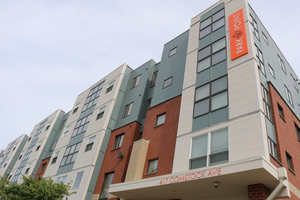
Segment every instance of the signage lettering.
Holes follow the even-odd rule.
[[[195,173],[191,173],[178,176],[174,176],[167,178],[161,179],[159,183],[160,184],[165,184],[181,182],[191,180],[197,179],[214,176],[221,175],[221,168],[216,168],[216,169],[201,171]]]
[[[233,60],[248,53],[248,49],[247,42],[245,27],[243,11],[243,9],[240,9],[240,10],[229,16],[229,26],[230,36],[231,56],[231,60]]]

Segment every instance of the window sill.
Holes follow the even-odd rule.
[[[292,169],[288,168],[290,172],[294,174],[295,175],[296,175],[294,171]]]
[[[282,163],[276,158],[271,154],[269,154],[277,163],[283,167]]]
[[[157,173],[155,172],[150,172],[148,173],[144,174],[146,175],[151,175]]]
[[[122,147],[119,147],[111,149],[111,151],[113,151],[121,148]]]
[[[284,120],[283,116],[279,115],[284,122],[286,123],[285,118]]]
[[[165,123],[154,126],[154,128],[164,125],[164,124]]]

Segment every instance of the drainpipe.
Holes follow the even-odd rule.
[[[279,185],[277,185],[277,186],[272,192],[267,199],[268,200],[272,200],[277,197],[277,196],[282,190],[283,189],[287,187],[288,183],[287,171],[286,170],[283,166],[282,168],[278,168],[278,176],[280,183],[279,181]],[[290,193],[288,189],[288,196],[290,196]]]

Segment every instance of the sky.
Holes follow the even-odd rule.
[[[0,97],[1,101],[0,108],[0,149],[4,149],[12,141],[25,133],[30,134],[35,125],[58,109],[68,112],[72,109],[78,94],[82,92],[125,62],[134,69],[151,59],[160,62],[164,44],[189,29],[190,19],[217,2],[217,0],[208,0],[204,1],[194,0],[185,1],[181,0],[153,0],[149,1],[133,0],[116,0],[112,1],[104,0],[91,0],[87,1],[71,0],[30,0],[10,1],[0,0]],[[279,0],[247,0],[265,26],[298,76],[300,76],[300,61],[297,57],[296,47],[300,44],[300,34],[299,17],[295,17],[299,11],[300,1],[296,0],[283,1]]]

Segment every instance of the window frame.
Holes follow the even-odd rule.
[[[101,119],[104,115],[106,107],[107,106],[104,106],[100,108],[96,117],[96,121],[97,120]]]
[[[268,64],[269,72],[274,79],[276,79],[275,76],[275,72],[273,68],[270,64]]]
[[[195,88],[194,104],[193,113],[193,117],[194,119],[202,116],[215,111],[219,110],[228,106],[229,105],[228,94],[228,78],[227,74],[223,76],[213,80],[209,82],[199,86],[200,87]],[[222,94],[225,93],[226,93],[227,97],[226,101],[227,101],[226,105],[220,107],[215,109],[212,108],[212,98]],[[213,83],[221,79],[225,78],[226,76],[226,88],[214,93],[213,92]],[[195,108],[196,110],[196,105],[200,103],[201,102],[207,101],[208,100],[209,107],[207,112],[202,113],[198,115],[196,115]],[[196,98],[197,92],[198,89],[203,87],[207,85],[209,85],[209,92],[208,96],[203,97],[197,100]]]
[[[294,167],[292,157],[288,152],[286,152],[286,156],[288,169],[292,171],[293,173],[294,171]]]
[[[222,62],[226,60],[227,58],[227,52],[226,50],[227,46],[226,41],[226,37],[223,37],[219,39],[211,44],[208,45],[204,47],[199,50],[198,51],[197,60],[197,64],[196,73],[200,73]],[[226,52],[225,53],[224,59],[222,59],[215,63],[213,63],[213,59],[217,54],[221,52],[222,51]],[[214,50],[213,48],[215,44],[223,40],[225,44],[224,47],[220,48],[215,51]],[[203,69],[199,69],[199,65],[208,60],[210,65]],[[200,56],[202,51],[203,51],[208,48],[210,49],[208,54],[203,56]]]
[[[75,178],[73,182],[72,189],[74,189],[79,188],[83,177],[84,171],[79,171],[81,172],[77,172]],[[82,176],[78,178],[78,175],[81,174],[80,176]],[[79,180],[79,183],[76,182],[78,182]],[[76,183],[76,186],[75,184]]]
[[[277,54],[278,59],[280,68],[282,69],[285,74],[287,74],[286,71],[285,64],[281,57]]]
[[[139,75],[133,78],[132,81],[130,89],[132,89],[138,86],[140,82],[141,76],[141,74],[139,74]]]
[[[164,89],[172,85],[173,80],[173,76],[171,77],[170,77],[164,80],[163,89]],[[169,85],[166,85],[166,82],[170,80],[171,78],[171,81]]]
[[[90,151],[92,150],[93,146],[96,136],[93,136],[89,138],[86,145],[85,152]]]
[[[88,115],[87,115],[84,117],[83,117],[77,121],[73,132],[71,136],[71,138],[72,138],[87,131],[87,129],[91,119],[93,113],[92,113]]]
[[[277,104],[279,115],[284,121],[285,119],[284,114],[284,110],[283,109],[278,102]]]
[[[107,198],[109,194],[109,191],[108,193],[111,184],[113,180],[114,174],[114,172],[108,172],[110,173],[105,173],[104,178],[104,179],[101,189],[99,197],[99,200],[106,199],[107,199]]]
[[[264,113],[267,119],[271,121],[273,124],[273,117],[272,108],[270,96],[269,91],[265,88],[263,84],[261,84],[262,94],[262,96],[264,104]]]
[[[154,72],[153,73],[151,81],[151,86],[149,87],[154,87],[155,86],[158,74],[158,70]]]
[[[170,57],[176,54],[177,52],[177,46],[175,47],[169,51],[169,57]],[[175,51],[175,52],[174,53],[174,51]]]
[[[269,137],[268,136],[268,141],[269,151],[270,155],[277,160],[278,160],[279,156],[278,158],[278,151],[277,144]]]
[[[293,98],[292,99],[292,94],[289,89],[288,89],[286,85],[284,85],[285,89],[286,97],[287,97],[287,101],[289,102],[292,107],[294,107]]]
[[[105,82],[105,80],[101,82],[94,87],[90,90],[88,95],[86,99],[83,107],[81,112],[83,112],[88,109],[95,105],[96,105],[102,90]]]
[[[196,136],[192,138],[191,139],[191,148],[189,158],[189,168],[191,171],[192,167],[192,162],[198,160],[205,158],[206,160],[206,164],[202,167],[207,167],[223,163],[229,162],[229,132],[228,127],[224,128],[223,128],[212,131],[202,134]],[[227,148],[225,149],[220,149],[219,151],[213,152],[212,151],[212,141],[213,143],[212,135],[216,133],[220,133],[222,131],[226,131],[227,137]],[[206,154],[195,157],[192,158],[193,150],[193,140],[200,137],[204,137],[202,136],[206,136],[206,143],[207,145],[206,150]],[[212,162],[212,156],[218,155],[221,154],[225,154],[223,153],[227,153],[227,158],[228,159],[217,162]],[[192,168],[195,169],[197,168]]]
[[[58,141],[59,140],[55,140],[52,144],[50,150],[51,151],[53,151],[55,148]]]
[[[122,119],[127,117],[131,115],[133,108],[133,106],[134,102],[132,102],[130,103],[126,105],[125,105],[122,116]]]
[[[148,164],[147,171],[146,175],[153,174],[155,174],[157,172],[158,166],[158,158],[153,159],[149,160],[148,159]],[[152,170],[150,168],[151,165],[149,165],[153,162],[154,162],[154,166],[155,166],[157,167],[152,169],[154,170],[150,171],[148,170]]]
[[[51,164],[55,164],[57,160],[58,156],[60,152],[61,151],[57,151],[56,153],[55,151],[54,157],[52,159]]]
[[[265,77],[266,75],[266,71],[264,63],[263,53],[262,52],[255,43],[256,57],[257,65],[260,70],[263,74]]]
[[[78,104],[77,103],[73,110],[72,114],[76,113],[78,110],[80,105],[80,101]]]
[[[262,34],[263,40],[268,44],[266,45],[270,45],[268,43],[268,39],[266,35],[265,35],[263,31],[262,30]]]
[[[225,9],[223,8],[217,12],[210,16],[200,22],[199,39],[199,40],[205,37],[221,28],[225,26],[226,25],[225,14]],[[213,27],[215,26],[212,26],[221,20],[224,20],[224,24],[221,26],[215,29]],[[205,30],[208,30],[209,28],[209,32],[202,35],[201,32],[202,30],[202,34],[204,30]],[[209,21],[211,21],[202,27],[202,24],[200,23],[207,22]],[[218,16],[216,15],[220,13],[223,12],[221,15],[214,19],[214,16]]]
[[[79,142],[77,143],[67,147],[64,153],[63,157],[59,166],[62,167],[60,166],[65,166],[71,164],[75,162],[78,154],[80,150],[82,142]],[[72,153],[69,153],[73,150],[72,149],[74,145],[74,149]],[[75,158],[73,162],[72,161],[75,154]],[[68,160],[69,156],[70,158],[68,162]],[[79,144],[79,148],[78,146]],[[69,163],[66,163],[67,162]]]
[[[156,121],[156,126],[154,127],[160,126],[164,124],[165,124],[166,118],[166,112],[163,113],[158,115],[157,114]],[[158,124],[160,116],[161,117],[164,116],[164,118],[163,122]]]
[[[108,92],[112,91],[115,81],[114,79],[113,81],[111,81],[108,85],[107,90],[106,88],[106,93],[110,93]]]
[[[299,79],[295,79],[293,75],[291,74],[290,73],[291,77],[291,78],[293,86],[298,93],[299,93],[298,85],[297,80]]]
[[[252,31],[253,33],[260,42],[260,40],[258,28],[257,22],[256,21],[252,15],[250,13],[250,17],[251,19],[250,23],[252,26]]]
[[[294,122],[295,128],[296,133],[298,141],[300,142],[300,129],[298,125]]]
[[[123,133],[115,136],[115,140],[112,150],[114,150],[122,147],[122,144],[124,140],[124,137],[125,133]]]

